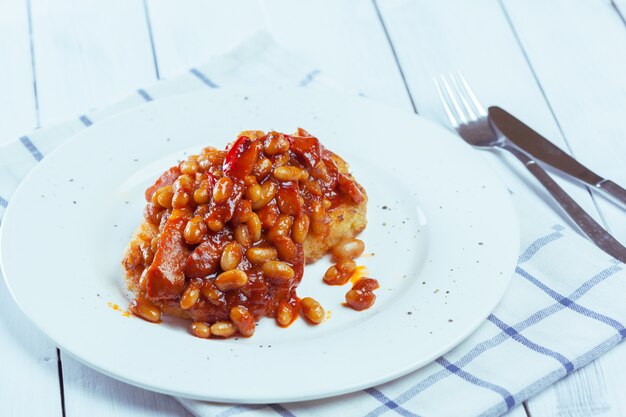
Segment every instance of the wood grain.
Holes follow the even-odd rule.
[[[158,66],[162,77],[167,78],[204,63],[214,56],[225,53],[257,32],[266,28],[266,23],[259,2],[255,0],[243,0],[224,8],[220,1],[190,0],[183,2],[173,2],[169,0],[146,0],[147,8],[151,23]]]
[[[521,4],[515,1],[506,1],[505,6],[552,110],[575,156],[596,172],[621,184],[626,184],[626,172],[623,167],[626,150],[626,126],[623,122],[626,111],[626,54],[620,51],[626,50],[626,32],[622,18],[608,1],[561,0],[548,2],[533,0]],[[623,394],[626,353],[626,347],[622,344],[568,378],[556,384],[528,402],[530,414],[540,416],[583,416],[590,415],[609,416],[622,415],[626,408],[626,399]],[[609,229],[616,238],[626,243],[625,212],[600,196],[593,196]]]
[[[2,416],[49,416],[62,417],[61,396],[58,374],[57,349],[24,315],[11,297],[4,281],[0,279],[0,408]]]
[[[30,47],[30,31],[28,7],[26,0],[20,1],[0,1],[0,60],[2,64],[0,68],[0,114],[4,115],[0,124],[0,145],[14,139],[26,131],[33,129],[37,126],[37,118],[35,94]]]
[[[51,2],[43,0],[32,0],[33,17],[32,21],[35,68],[41,118],[43,124],[77,115],[89,108],[102,105],[156,80],[156,74],[144,6],[140,0],[114,0],[106,2],[66,0]],[[62,353],[65,412],[66,417],[83,416],[189,416],[188,412],[171,397],[132,387],[94,371]],[[56,409],[61,410],[60,404]]]
[[[264,1],[268,16],[270,30],[280,44],[297,53],[316,65],[326,74],[339,82],[346,90],[356,92],[393,106],[409,111],[413,109],[391,49],[373,3],[356,0],[338,2],[330,0],[311,2],[295,2],[287,0],[268,0]]]
[[[37,415],[62,416],[61,395],[58,372],[57,349],[23,314],[12,298],[0,273],[0,404],[1,414],[8,416]],[[37,124],[37,115],[30,49],[30,33],[28,6],[25,0],[12,2],[0,2],[0,61],[0,115],[0,145],[13,139],[25,131],[35,128]]]
[[[140,0],[111,0],[104,2],[93,0],[32,0],[32,16],[35,71],[38,90],[40,117],[42,125],[76,116],[92,108],[102,106],[156,79],[156,74],[150,44],[143,4]]]

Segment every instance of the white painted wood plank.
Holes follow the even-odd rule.
[[[624,76],[626,69],[626,35],[623,18],[608,1],[568,1],[545,2],[530,1],[521,6],[518,2],[506,1],[505,5],[532,65],[575,156],[597,172],[622,184],[626,184],[626,173],[623,168],[623,161],[626,154],[626,127],[623,122],[626,111],[626,80]],[[585,374],[578,380],[568,378],[527,403],[532,414],[544,416],[584,415],[617,416],[626,413],[626,399],[623,394],[626,389],[626,380],[623,375],[626,370],[626,347],[622,344],[578,373]],[[595,198],[612,233],[622,242],[626,242],[625,212],[600,198]],[[586,384],[584,378],[590,379]]]
[[[626,92],[626,28],[619,15],[608,1],[558,0],[547,2],[533,0],[523,5],[514,1],[509,1],[505,4],[551,106],[574,153],[581,161],[600,174],[626,186],[626,171],[623,166],[626,153]],[[626,242],[626,230],[625,211],[597,197],[598,203],[614,235],[623,242]]]
[[[68,355],[62,355],[64,377],[65,401],[66,417],[78,417],[87,416],[94,417],[125,416],[140,417],[190,417],[191,415],[181,404],[172,397],[138,388],[113,379],[89,368]]]
[[[37,121],[35,101],[35,94],[31,61],[29,29],[27,2],[23,1],[0,1],[0,115],[2,115],[0,125],[0,145],[14,139],[18,136],[36,127]]]
[[[445,72],[462,70],[484,105],[498,104],[512,112],[561,146],[566,147],[564,140],[545,100],[521,51],[498,2],[494,0],[478,0],[470,2],[413,0],[379,0],[378,4],[394,45],[418,111],[422,115],[445,126],[449,125],[433,83],[433,77]],[[541,186],[524,168],[518,161],[508,156],[504,157],[482,152],[487,161],[512,188],[523,193],[541,196],[546,204],[555,208],[552,214],[555,222],[570,222]],[[592,215],[599,218],[587,190],[557,178],[558,182]]]
[[[166,0],[148,0],[148,6],[159,67],[162,77],[168,77],[204,62],[216,54],[223,54],[259,30],[269,30],[280,45],[318,66],[329,76],[338,80],[347,88],[391,104],[408,108],[409,100],[372,3],[355,0],[339,2],[328,0],[314,2],[268,1],[247,0],[229,8],[220,7],[220,2],[197,0],[176,3]]]
[[[26,318],[12,298],[0,273],[0,415],[6,416],[29,415],[39,415],[62,416],[61,398],[57,364],[57,351],[54,345]],[[0,112],[0,144],[13,140],[24,132],[36,127],[36,112],[30,51],[28,13],[26,1],[1,1],[0,6]]]
[[[154,82],[156,75],[144,7],[140,0],[116,0],[107,2],[66,0],[51,2],[43,0],[32,0],[33,40],[41,120],[45,124],[84,112],[91,107],[100,106],[117,97],[126,95],[137,88]],[[62,353],[66,417],[83,416],[189,416],[188,412],[170,397],[135,388],[98,373]]]
[[[41,123],[43,125],[83,113],[88,109],[102,105],[116,98],[122,97],[137,88],[155,80],[156,76],[142,0],[111,0],[104,2],[96,0],[64,0],[60,1],[32,0],[33,41]]]
[[[61,398],[57,364],[57,351],[55,347],[24,315],[11,297],[1,275],[0,277],[0,416],[62,416]]]
[[[269,27],[279,43],[289,49],[296,52],[316,65],[328,75],[342,83],[345,87],[387,104],[412,111],[412,107],[400,73],[376,11],[371,2],[358,0],[340,1],[327,0],[312,2],[295,2],[288,0],[262,0],[266,8]]]
[[[151,23],[158,65],[162,78],[167,78],[204,63],[216,55],[224,54],[256,32],[265,29],[266,25],[262,10],[257,0],[243,0],[227,6],[221,1],[189,0],[182,2],[175,2],[168,0],[147,0],[147,7]]]

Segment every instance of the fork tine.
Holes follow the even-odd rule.
[[[464,107],[465,111],[468,116],[469,122],[476,121],[479,119],[475,112],[472,105],[469,103],[468,98],[462,86],[457,78],[454,73],[450,73],[449,78],[451,82],[452,87],[456,93],[456,95],[459,99]]]
[[[443,91],[445,92],[449,102],[451,103],[454,110],[457,116],[457,124],[464,124],[468,123],[467,118],[460,105],[455,94],[452,90],[450,83],[446,78],[444,74],[440,75],[440,80],[443,87]]]
[[[480,116],[486,116],[487,112],[486,111],[469,85],[467,81],[461,71],[457,71],[457,75],[463,87],[462,89],[473,105],[474,109],[477,111]]]
[[[440,83],[437,77],[433,77],[433,79],[436,89],[445,112],[451,124],[455,128],[457,128],[459,124],[448,103],[447,98],[442,90]]]

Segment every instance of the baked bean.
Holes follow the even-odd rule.
[[[209,325],[203,322],[193,322],[191,325],[191,331],[194,336],[205,339],[210,337],[211,333]]]
[[[295,274],[294,270],[285,262],[277,261],[272,260],[272,261],[265,262],[262,266],[262,271],[265,276],[274,279],[282,281],[287,281],[293,278]]]
[[[299,216],[294,220],[291,234],[292,238],[296,243],[301,244],[304,242],[308,233],[310,225],[310,218],[305,214],[301,214],[303,215]]]
[[[233,270],[225,271],[218,275],[214,282],[215,286],[222,291],[226,291],[243,288],[247,284],[248,280],[248,276],[244,271],[236,269],[231,269]]]
[[[146,291],[147,280],[147,276],[148,268],[145,268],[142,272],[138,281],[139,288],[143,291]]]
[[[210,210],[210,205],[208,204],[202,204],[197,206],[195,212],[194,210],[194,215],[197,216],[203,217],[204,218],[209,214]]]
[[[324,320],[325,316],[325,312],[323,308],[318,301],[310,297],[306,297],[300,301],[300,307],[302,312],[304,316],[310,323],[315,324],[319,324]]]
[[[255,211],[265,206],[275,197],[278,190],[278,186],[274,183],[270,181],[266,181],[261,187],[261,195],[259,199],[253,202],[252,207]]]
[[[232,180],[228,177],[221,177],[217,182],[213,190],[213,198],[214,202],[218,204],[226,202],[229,198],[233,192],[234,188],[234,184]]]
[[[324,282],[330,285],[342,285],[346,283],[350,278],[356,269],[356,263],[351,260],[343,260],[332,266],[327,270],[323,278]]]
[[[174,209],[181,209],[187,206],[188,203],[190,199],[189,195],[185,192],[180,190],[175,190],[172,199],[171,204]]]
[[[253,169],[253,173],[256,177],[258,181],[263,181],[269,174],[272,168],[272,164],[271,160],[267,158],[263,158],[258,161],[255,165]]]
[[[261,221],[256,213],[252,213],[249,220],[248,219],[247,225],[249,230],[250,236],[253,242],[257,242],[261,239],[262,227]]]
[[[204,222],[206,223],[206,224],[209,229],[214,232],[218,232],[222,230],[224,227],[224,222],[218,219],[210,219]]]
[[[235,334],[237,330],[236,326],[232,323],[227,321],[219,321],[210,326],[210,330],[212,335],[220,337],[227,338]]]
[[[209,202],[211,195],[209,191],[209,182],[206,180],[201,181],[199,187],[194,191],[193,195],[194,201],[198,204],[206,204]]]
[[[372,306],[376,299],[376,295],[372,292],[379,287],[377,280],[370,278],[363,278],[353,285],[352,289],[346,293],[345,297],[347,305],[355,310],[360,311],[364,310]]]
[[[250,200],[244,199],[240,199],[235,208],[233,214],[232,220],[234,224],[246,223],[249,220],[252,213],[252,205]]]
[[[311,203],[311,216],[312,220],[317,221],[322,221],[324,220],[326,215],[326,211],[322,203],[322,202],[316,200]]]
[[[364,251],[364,244],[361,240],[357,239],[352,239],[348,238],[342,240],[330,250],[335,259],[339,260],[350,259],[354,259],[360,256]]]
[[[246,255],[249,260],[254,264],[262,264],[268,261],[277,259],[278,254],[276,249],[272,247],[252,247],[247,250]]]
[[[317,196],[321,196],[322,194],[322,189],[319,183],[315,179],[311,178],[309,178],[307,182],[306,180],[305,186],[306,188],[312,195]]]
[[[243,179],[244,184],[247,186],[249,186],[257,183],[257,181],[256,176],[252,175],[246,175]]]
[[[282,300],[277,307],[276,316],[276,320],[279,325],[285,327],[289,325],[294,321],[295,315],[292,306],[288,303]]]
[[[223,165],[223,161],[226,155],[226,151],[221,151],[214,148],[210,150],[209,150],[206,155],[209,160],[211,165],[213,166],[217,166],[221,167]]]
[[[303,178],[305,171],[300,168],[292,166],[279,166],[275,168],[274,167],[273,176],[280,181],[297,181]]]
[[[180,306],[183,310],[187,310],[191,308],[195,305],[198,300],[200,296],[200,292],[199,288],[194,285],[189,285],[183,293],[180,299]]]
[[[238,266],[242,259],[242,248],[240,244],[236,242],[231,242],[225,246],[221,256],[220,265],[223,271],[227,271],[234,270]]]
[[[189,220],[186,225],[184,231],[184,235],[185,241],[189,244],[199,244],[203,239],[207,232],[207,226],[204,221],[202,217],[196,216]]]
[[[281,135],[275,135],[277,136],[272,136],[267,139],[265,144],[264,151],[267,155],[273,155],[282,154],[288,151],[290,146],[288,140]]]
[[[183,189],[187,192],[191,186],[193,181],[191,177],[187,174],[183,174],[178,177],[174,183],[174,188],[177,189]]]
[[[203,296],[212,304],[218,306],[222,306],[226,305],[226,301],[223,293],[215,287],[215,285],[209,280],[205,280],[200,288]]]
[[[245,192],[245,195],[253,204],[261,199],[263,195],[262,189],[260,185],[258,184],[249,185]]]
[[[264,136],[266,134],[262,131],[258,130],[245,130],[240,132],[238,136],[245,136],[251,139],[256,139]]]
[[[357,267],[356,262],[352,260],[346,259],[347,260],[342,260],[336,263],[336,266],[339,271],[344,274],[348,274],[351,275],[355,272]]]
[[[292,226],[294,221],[292,216],[284,214],[279,215],[275,224],[270,230],[267,234],[267,239],[270,241],[274,241],[277,237],[282,236],[290,236]]]
[[[153,225],[157,226],[160,224],[162,216],[165,211],[160,205],[152,203],[148,203],[144,210],[144,217],[147,222]]]
[[[173,186],[169,185],[157,190],[153,196],[153,202],[158,203],[161,207],[168,208],[172,208],[172,200],[174,192]]]
[[[129,309],[134,315],[152,323],[156,323],[160,321],[161,312],[160,309],[153,304],[146,300],[142,298],[136,298],[129,303]]]
[[[245,247],[249,247],[252,243],[252,239],[249,232],[248,226],[245,224],[240,224],[235,228],[234,235],[235,239],[241,246]]]
[[[200,172],[204,172],[208,171],[211,167],[211,163],[210,158],[206,155],[200,155],[197,161],[198,165],[198,168]]]
[[[332,201],[326,198],[325,198],[322,200],[322,204],[325,210],[328,210],[332,205]]]
[[[192,175],[197,172],[199,167],[198,163],[194,160],[189,160],[181,163],[179,167],[182,174]]]
[[[232,307],[229,316],[231,320],[236,326],[240,334],[245,337],[249,337],[253,335],[255,330],[256,325],[254,316],[250,313],[246,307],[240,305]]]
[[[319,236],[323,236],[325,233],[329,225],[327,220],[325,217],[325,219],[321,221],[317,221],[315,220],[311,222],[310,231],[315,235]]]
[[[278,236],[273,242],[274,245],[278,253],[280,259],[284,261],[291,262],[295,260],[297,253],[297,248],[295,244],[290,237],[284,236]]]
[[[280,211],[277,205],[274,201],[272,201],[262,208],[256,211],[258,216],[261,221],[263,229],[270,229],[275,225],[279,215],[280,215]]]
[[[286,165],[289,161],[289,155],[288,153],[285,153],[274,156],[273,163],[275,167]]]

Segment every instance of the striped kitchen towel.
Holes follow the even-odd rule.
[[[454,349],[423,368],[397,380],[358,392],[329,399],[296,403],[260,405],[233,405],[178,399],[186,408],[199,417],[322,416],[363,417],[390,416],[495,416],[500,415],[596,358],[620,342],[626,335],[626,303],[621,299],[626,290],[626,273],[623,265],[605,254],[560,221],[559,217],[519,183],[508,183],[518,212],[521,229],[521,251],[517,268],[511,284],[502,302],[475,333]],[[62,124],[28,133],[0,149],[0,217],[19,181],[35,164],[67,138],[114,114],[147,101],[204,88],[212,89],[247,83],[257,83],[347,90],[345,86],[335,84],[320,71],[278,47],[268,35],[260,34],[230,53],[178,77],[138,90],[129,97],[107,108],[84,114]]]

